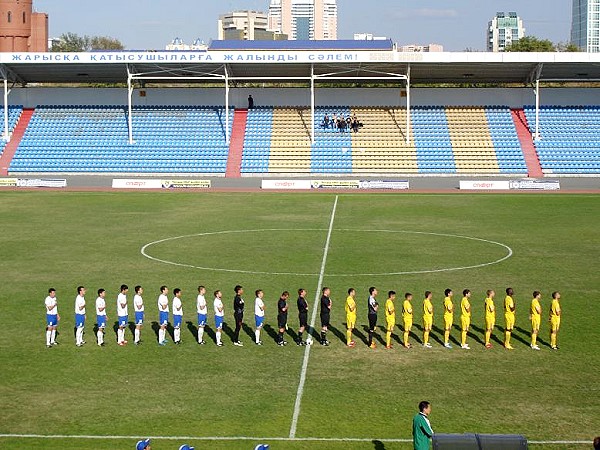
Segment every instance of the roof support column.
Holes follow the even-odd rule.
[[[127,65],[127,74],[128,76],[127,80],[128,88],[128,141],[130,145],[134,145],[133,135],[133,131],[132,126],[133,128],[132,111],[132,96],[133,92],[132,75],[130,71],[129,65]]]
[[[539,132],[539,115],[540,103],[539,82],[539,78],[536,78],[535,85],[535,131],[533,136],[534,140],[534,141],[538,141],[540,139]]]
[[[9,92],[8,87],[8,81],[6,77],[4,77],[4,119],[4,128],[3,137],[4,141],[9,142],[10,140],[9,125],[8,104],[8,96]]]
[[[411,72],[410,64],[408,64],[406,78],[406,98],[407,102],[406,113],[406,144],[408,145],[410,142],[410,132],[411,116],[410,112],[411,112],[410,81],[410,70]]]
[[[315,140],[315,83],[314,68],[314,64],[311,63],[311,77],[310,81],[311,97],[311,129],[310,136],[311,144],[314,144]]]
[[[230,121],[229,112],[229,96],[230,92],[229,83],[229,76],[227,67],[225,64],[224,68],[224,72],[225,76],[224,75],[225,87],[225,114],[226,118],[225,123],[225,130],[226,142],[229,146],[230,142],[230,134],[229,119]]]

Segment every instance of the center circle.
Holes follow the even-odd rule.
[[[386,276],[445,272],[479,268],[500,263],[512,256],[512,249],[503,243],[471,236],[420,231],[333,228],[326,267],[330,267],[331,272],[325,271],[326,277],[375,276]],[[313,269],[321,266],[327,229],[273,229],[226,230],[169,237],[145,244],[140,251],[143,256],[154,261],[171,265],[209,271],[251,274],[303,276],[320,276]],[[477,260],[477,255],[487,254],[489,259],[485,261]],[[368,268],[360,264],[362,260],[371,261]],[[184,245],[172,245],[178,240]],[[348,271],[349,266],[357,269]]]

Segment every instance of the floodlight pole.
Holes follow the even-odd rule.
[[[410,64],[408,64],[406,78],[406,99],[407,103],[406,110],[406,144],[408,145],[410,142],[410,129],[411,117],[410,110],[411,106],[410,87],[410,73],[411,69]]]
[[[314,144],[315,140],[315,82],[314,69],[314,65],[315,64],[311,63],[311,76],[310,80],[311,88],[311,129],[310,136],[311,144]]]
[[[8,119],[8,81],[6,77],[4,77],[4,128],[3,139],[7,142],[11,141],[10,140],[9,126]]]
[[[130,145],[134,145],[133,136],[133,132],[132,128],[133,124],[132,115],[132,96],[133,92],[132,77],[128,64],[127,69],[128,77],[127,81],[128,85],[128,141]]]
[[[230,91],[229,84],[229,77],[228,70],[226,65],[224,65],[224,71],[225,77],[224,75],[225,87],[225,107],[226,121],[225,128],[226,138],[226,142],[229,146],[230,142],[229,121],[229,95]]]

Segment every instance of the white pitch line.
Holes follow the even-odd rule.
[[[408,443],[413,441],[409,438],[356,438],[296,437],[263,437],[241,436],[146,436],[92,435],[54,435],[32,434],[0,434],[0,438],[10,438],[57,439],[122,440],[138,440],[142,438],[149,438],[153,440],[203,441],[262,441],[267,443],[271,441],[296,442],[305,442],[309,441],[318,442],[370,442],[377,441],[395,443]],[[530,440],[527,444],[542,445],[590,445],[592,441],[586,440],[548,440],[538,441]]]
[[[322,259],[317,288],[315,294],[315,298],[308,334],[314,327],[320,296],[329,248],[338,201],[338,196],[336,196],[333,206]],[[298,388],[294,406],[293,415],[289,434],[289,438],[295,438],[300,411],[301,402],[306,378],[306,374],[310,353],[311,345],[307,345],[305,349]]]

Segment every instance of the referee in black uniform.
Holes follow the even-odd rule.
[[[308,326],[308,304],[306,300],[306,296],[307,292],[304,288],[298,289],[298,294],[297,305],[298,309],[299,325],[298,336],[296,341],[297,345],[302,346],[306,345],[306,343],[302,337],[303,333]]]
[[[321,345],[328,346],[329,342],[326,337],[330,320],[330,313],[332,304],[330,297],[330,290],[328,287],[324,287],[322,290],[320,319],[321,317]]]
[[[243,346],[243,343],[239,340],[239,336],[243,320],[244,308],[244,301],[242,297],[243,291],[243,287],[237,284],[234,289],[235,293],[233,304],[234,315],[235,323],[235,329],[234,333],[233,344],[237,346]]]
[[[368,344],[370,348],[375,348],[375,343],[373,340],[373,336],[377,323],[377,318],[378,304],[376,300],[376,297],[378,293],[377,289],[374,287],[369,287],[368,312],[368,321],[369,325],[368,334]]]
[[[277,318],[279,331],[277,343],[279,346],[283,346],[288,343],[284,340],[284,334],[286,329],[287,323],[288,309],[287,300],[289,297],[289,291],[284,291],[281,295],[278,301],[278,313]]]

